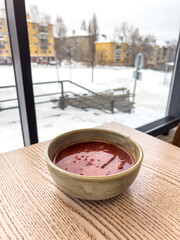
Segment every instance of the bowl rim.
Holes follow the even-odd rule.
[[[144,154],[141,146],[135,140],[128,136],[115,131],[105,129],[95,128],[84,128],[82,129],[78,129],[66,132],[56,136],[55,138],[51,139],[47,146],[46,145],[45,154],[45,158],[48,165],[55,170],[55,171],[52,173],[57,175],[61,174],[62,175],[71,177],[71,178],[83,181],[98,181],[96,180],[103,181],[109,181],[109,180],[118,178],[118,179],[132,172],[137,168],[140,167],[141,164],[143,160]],[[126,170],[122,172],[106,176],[91,176],[81,175],[69,172],[62,169],[58,167],[53,163],[49,157],[48,152],[51,145],[61,137],[71,134],[81,132],[79,131],[83,132],[92,131],[104,132],[114,134],[117,136],[120,136],[126,138],[134,143],[140,154],[139,158],[135,164],[133,166]]]

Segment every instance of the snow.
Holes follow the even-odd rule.
[[[93,127],[110,122],[116,121],[131,127],[137,127],[155,120],[164,116],[165,114],[170,84],[171,73],[165,73],[165,72],[143,69],[142,72],[142,80],[137,82],[136,88],[135,107],[131,113],[124,113],[120,112],[115,114],[107,114],[95,109],[90,109],[86,111],[68,106],[65,110],[57,108],[57,104],[50,102],[49,103],[36,105],[36,114],[37,120],[39,141],[42,141],[50,139],[64,132],[76,129],[87,128]],[[75,63],[70,67],[64,64],[57,72],[56,66],[40,66],[32,65],[32,70],[33,82],[56,81],[59,77],[59,80],[72,80],[72,81],[96,92],[100,92],[106,90],[123,87],[127,87],[130,91],[132,93],[134,85],[134,80],[132,77],[134,68],[124,67],[103,67],[97,66],[94,70],[94,81],[92,84],[92,69]],[[0,141],[0,152],[4,152],[23,147],[23,142],[18,109],[0,111],[0,130],[1,134]],[[0,76],[1,74],[0,86],[11,85],[15,84],[14,81],[13,67],[4,66],[0,66]],[[34,95],[46,93],[61,92],[60,84],[48,84],[46,85],[42,85],[34,86]],[[15,89],[0,89],[0,100],[17,97]],[[69,83],[64,83],[64,90],[66,91],[70,90],[79,93],[83,93],[85,91]],[[35,102],[37,102],[57,98],[57,95],[39,98],[35,98]],[[7,107],[11,105],[17,105],[17,101],[0,104],[1,107]]]
[[[69,37],[76,37],[80,36],[84,37],[89,36],[88,32],[84,30],[80,29],[76,30],[71,30],[67,32],[66,36]]]

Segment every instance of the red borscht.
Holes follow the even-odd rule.
[[[61,150],[55,157],[53,161],[58,167],[66,171],[77,174],[81,175],[90,176],[100,176],[111,175],[119,173],[128,169],[134,165],[134,161],[130,154],[122,148],[108,143],[100,142],[84,142],[71,145]]]

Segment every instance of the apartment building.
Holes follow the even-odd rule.
[[[38,23],[36,22],[31,21],[29,15],[27,15],[27,24],[29,40],[29,44],[31,60],[32,62],[43,63],[49,63],[49,62],[54,60],[55,57],[54,46],[53,25],[41,22]],[[11,64],[12,62],[11,51],[9,37],[7,25],[6,20],[5,18],[0,18],[0,64]]]
[[[0,18],[0,64],[11,64],[12,60],[11,59],[11,52],[9,38],[8,33],[7,26],[5,18]]]
[[[27,15],[27,23],[29,39],[30,52],[31,60],[32,62],[43,63],[48,63],[53,60],[54,60],[55,53],[54,50],[54,41],[53,30],[53,26],[54,25],[41,22],[35,22],[30,19],[29,15]]]

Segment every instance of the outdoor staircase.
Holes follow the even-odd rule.
[[[65,109],[68,105],[85,110],[92,109],[97,109],[107,113],[115,113],[120,111],[129,113],[131,112],[133,107],[133,103],[131,100],[131,96],[129,90],[126,88],[120,88],[106,91],[102,92],[96,93],[80,85],[75,83],[68,80],[64,81],[61,81],[61,88],[62,90],[59,102],[59,107],[63,109]],[[64,84],[65,82],[69,82],[74,85],[86,91],[86,93],[80,94],[70,91],[64,91]]]

